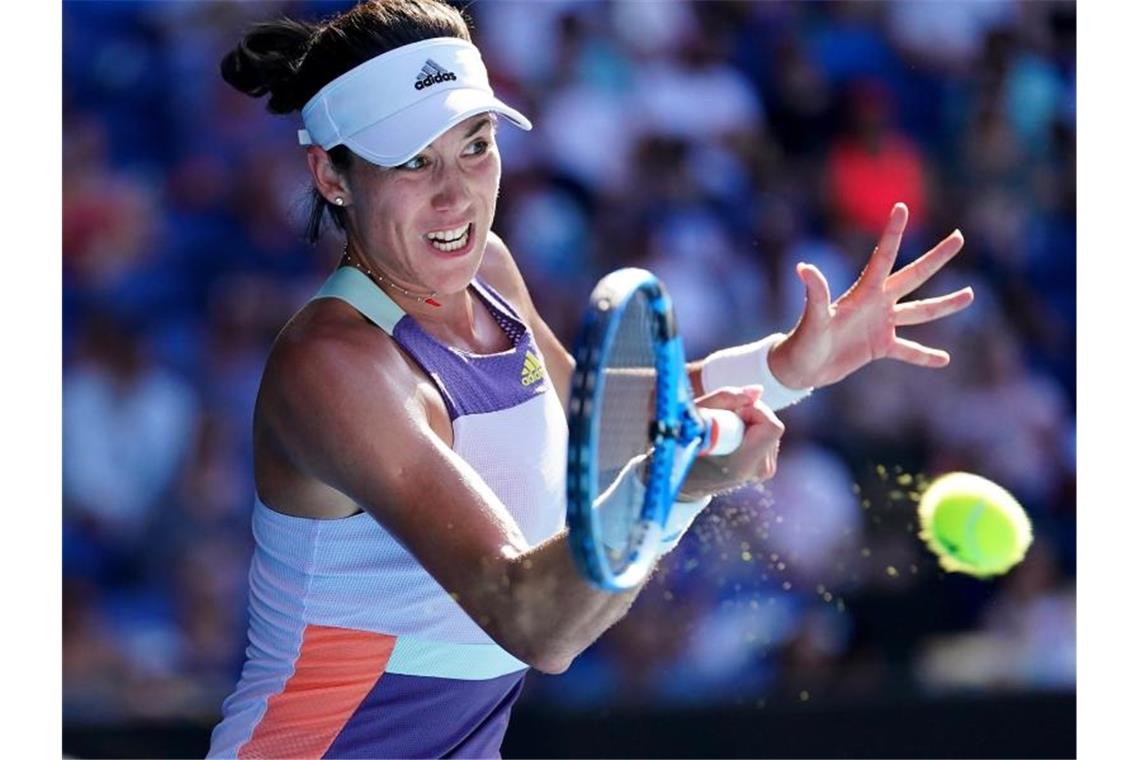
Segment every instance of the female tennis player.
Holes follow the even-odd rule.
[[[496,98],[461,13],[434,0],[372,0],[322,23],[279,20],[255,26],[221,64],[225,81],[282,115],[301,110],[305,151],[315,190],[308,235],[315,240],[326,212],[347,238],[343,258],[322,289],[283,328],[267,361],[254,418],[256,487],[248,649],[241,677],[212,736],[210,757],[365,757],[496,756],[527,668],[558,673],[630,608],[637,592],[606,593],[582,579],[571,558],[565,532],[566,402],[574,360],[541,319],[505,243],[492,232],[501,170],[495,135],[502,121],[529,130],[527,117]],[[858,283],[834,304],[818,269],[800,267],[807,294],[803,316],[792,332],[717,353],[688,369],[700,406],[736,411],[747,427],[738,451],[691,472],[682,496],[699,507],[720,490],[773,476],[782,426],[772,411],[883,356],[933,368],[948,363],[947,354],[896,337],[895,327],[928,321],[962,309],[973,297],[968,290],[926,301],[897,304],[961,249],[957,232],[900,272],[890,273],[907,218],[899,205]]]

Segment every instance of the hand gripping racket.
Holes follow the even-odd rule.
[[[629,267],[607,275],[595,286],[574,350],[576,362],[570,390],[567,489],[567,517],[570,547],[581,571],[595,586],[612,591],[627,590],[642,582],[655,560],[669,512],[694,459],[703,454],[724,455],[737,450],[743,438],[744,424],[734,412],[696,408],[670,299],[660,281],[648,271]],[[618,479],[638,477],[638,488],[623,491],[637,495],[622,502],[614,498]],[[608,510],[603,541],[602,510]]]

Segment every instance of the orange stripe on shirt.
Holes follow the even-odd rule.
[[[308,624],[303,633],[301,647],[291,676],[282,691],[269,698],[266,711],[250,738],[237,752],[238,758],[308,758],[321,757],[383,673],[395,645],[396,637],[359,630]]]

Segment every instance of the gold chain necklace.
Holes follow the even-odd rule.
[[[348,262],[356,268],[364,273],[380,287],[385,283],[399,291],[407,297],[434,307],[441,307],[441,304],[433,297],[437,295],[437,291],[433,291],[425,296],[421,296],[414,294],[379,274],[375,273],[362,262],[356,261],[356,257],[350,254],[346,244],[343,255]]]

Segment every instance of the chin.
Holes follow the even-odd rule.
[[[437,285],[433,286],[441,295],[449,295],[464,291],[470,284],[480,268],[485,250],[486,240],[485,235],[482,240],[476,240],[470,250],[461,256],[452,258],[446,262],[444,266],[437,269]]]

